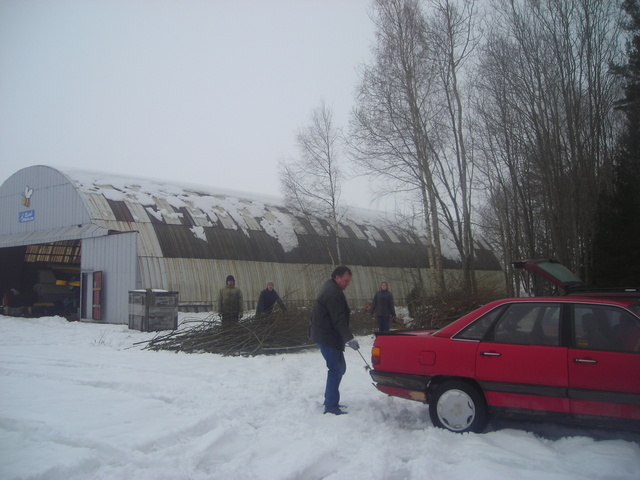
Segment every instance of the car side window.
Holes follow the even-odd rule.
[[[482,340],[496,319],[505,308],[501,306],[492,310],[476,320],[454,336],[453,338],[468,340],[474,340],[478,341]]]
[[[620,352],[640,352],[640,320],[623,309],[611,306],[574,304],[573,325],[574,346],[581,349],[600,350]]]
[[[509,305],[503,316],[499,320],[495,326],[492,340],[497,343],[532,345],[559,346],[560,342],[559,328],[561,307],[557,304],[541,303],[518,303]]]

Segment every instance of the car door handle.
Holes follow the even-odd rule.
[[[576,358],[575,357],[573,361],[576,363],[583,363],[596,364],[597,362],[596,360],[588,359]]]
[[[480,355],[483,356],[497,356],[497,357],[501,356],[501,354],[497,352],[480,352]]]

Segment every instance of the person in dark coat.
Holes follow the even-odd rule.
[[[243,294],[241,290],[235,286],[235,279],[232,275],[228,275],[226,279],[226,286],[220,289],[218,297],[218,311],[221,317],[222,327],[228,327],[237,323],[243,314]]]
[[[353,349],[358,350],[360,346],[349,329],[350,310],[344,292],[352,278],[351,270],[345,266],[339,266],[333,272],[330,279],[320,289],[313,307],[309,332],[310,339],[318,345],[325,360],[328,370],[324,398],[324,412],[338,415],[346,413],[339,406],[340,395],[339,386],[346,369],[346,364],[344,356],[344,347],[346,343]]]
[[[256,316],[261,315],[267,315],[272,313],[275,303],[279,305],[284,312],[288,309],[274,288],[274,282],[270,281],[267,284],[267,288],[260,293],[258,302],[256,310]]]
[[[376,317],[379,331],[384,332],[389,331],[390,327],[390,316],[396,317],[393,296],[388,290],[388,286],[386,282],[381,282],[381,288],[375,295],[370,307],[370,313]]]

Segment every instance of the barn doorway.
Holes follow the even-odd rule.
[[[0,288],[2,292],[2,305],[4,314],[15,316],[31,316],[35,317],[57,315],[62,316],[70,320],[79,319],[81,296],[81,278],[80,274],[81,250],[81,239],[4,248],[0,249]]]

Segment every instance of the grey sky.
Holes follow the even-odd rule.
[[[374,41],[374,26],[369,18],[370,0],[183,0],[179,1],[83,0],[0,0],[0,184],[20,168],[37,164],[78,167],[279,195],[277,161],[296,155],[295,134],[323,98],[333,109],[337,125],[346,126],[358,80],[357,67],[370,59],[370,48]],[[347,184],[345,199],[361,207],[368,206],[372,196],[365,180]]]

